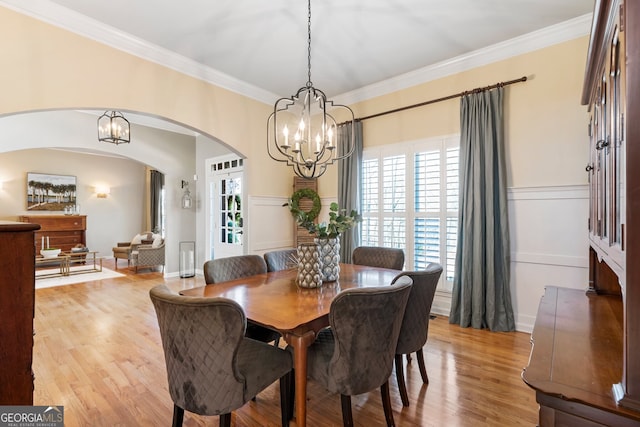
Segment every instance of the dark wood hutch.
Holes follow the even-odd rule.
[[[532,351],[529,364],[523,373],[523,379],[535,390],[540,409],[540,426],[640,426],[640,0],[596,0],[590,39],[581,104],[589,106],[590,159],[586,167],[589,178],[590,197],[589,210],[589,282],[587,291],[548,287],[541,302],[532,336]]]

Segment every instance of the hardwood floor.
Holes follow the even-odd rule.
[[[205,284],[201,277],[189,279],[164,279],[161,273],[142,269],[138,274],[121,266],[118,271],[128,274],[124,277],[37,290],[36,296],[34,362],[35,384],[34,405],[65,405],[65,426],[170,426],[172,414],[172,402],[167,389],[166,373],[157,322],[148,292],[155,285],[164,282],[175,291]],[[430,383],[423,386],[415,359],[406,369],[410,407],[402,408],[394,373],[389,382],[396,426],[534,426],[537,422],[537,407],[533,390],[525,385],[519,375],[527,363],[530,350],[530,335],[523,333],[495,333],[450,325],[447,318],[440,316],[430,323],[429,339],[424,351]],[[259,394],[256,402],[250,402],[232,414],[232,426],[280,426],[278,383]],[[308,392],[308,426],[342,426],[339,396],[330,393],[311,381]],[[379,391],[353,397],[354,421],[358,426],[385,426]],[[184,426],[217,425],[218,417],[202,417],[185,412]],[[113,269],[113,261],[105,260],[105,267]]]

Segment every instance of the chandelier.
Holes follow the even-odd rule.
[[[335,119],[329,112],[333,113],[343,111],[347,118],[346,123],[355,121],[353,111],[348,107],[326,99],[325,93],[314,87],[311,81],[311,0],[308,1],[308,79],[306,86],[299,89],[296,94],[288,98],[281,98],[276,101],[273,113],[269,116],[267,124],[267,150],[270,157],[274,160],[285,163],[293,168],[294,172],[300,177],[310,179],[320,177],[325,172],[327,167],[336,161],[349,157],[354,151],[354,132],[348,132],[348,138],[338,140],[338,125]],[[338,144],[344,144],[341,148]]]
[[[130,143],[130,125],[129,123],[120,112],[114,111],[105,111],[105,113],[98,118],[98,137],[99,141],[112,143],[118,145],[122,143]]]

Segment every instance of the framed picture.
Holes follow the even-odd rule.
[[[33,173],[29,172],[27,175],[27,210],[34,211],[61,211],[75,209],[76,201],[76,177],[67,175],[58,175],[39,173]]]

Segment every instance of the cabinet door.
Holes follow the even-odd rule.
[[[625,162],[624,157],[625,147],[624,149],[625,91],[624,83],[625,73],[624,60],[621,56],[621,52],[624,52],[624,39],[618,20],[615,27],[609,48],[609,55],[608,74],[609,82],[608,86],[609,110],[610,118],[608,122],[609,126],[610,143],[607,149],[609,153],[608,163],[609,179],[609,202],[610,208],[608,221],[609,227],[609,246],[614,246],[619,250],[623,250],[623,228],[625,212],[624,199],[624,178],[625,174],[624,167]]]

